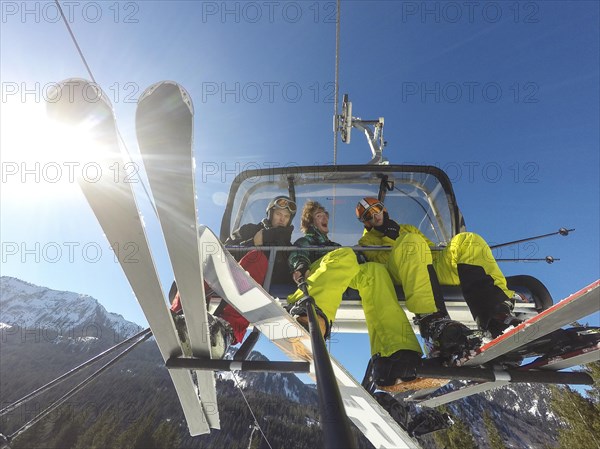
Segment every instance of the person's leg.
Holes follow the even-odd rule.
[[[407,309],[416,314],[423,314],[432,313],[444,308],[443,302],[433,267],[431,251],[426,241],[421,235],[414,233],[402,233],[396,240],[387,263],[387,267],[394,282],[398,285],[402,285],[405,295]]]
[[[425,344],[425,349],[428,356],[433,357],[439,355],[450,355],[460,351],[467,346],[467,335],[471,332],[462,324],[449,318],[436,272],[433,265],[432,253],[426,241],[419,233],[402,233],[396,241],[391,253],[387,266],[393,279],[403,287],[406,299],[406,306],[409,311],[415,313],[420,332]]]
[[[359,270],[359,265],[354,251],[349,248],[341,248],[330,252],[310,265],[311,274],[306,280],[308,288],[308,292],[314,299],[316,304],[327,317],[330,322],[334,321],[337,310],[341,302],[343,294]],[[288,303],[292,304],[306,295],[299,289],[288,297]]]
[[[506,280],[499,267],[488,245],[482,237],[476,234],[464,232],[457,235],[451,240],[450,245],[434,258],[434,266],[441,283],[447,285],[460,285],[466,302],[474,318],[482,329],[490,331],[493,336],[500,335],[504,329],[511,325],[519,324],[519,320],[512,314],[513,297],[514,292],[507,287]]]
[[[408,319],[397,298],[395,290],[389,275],[384,265],[374,262],[369,262],[361,265],[359,271],[350,284],[350,287],[357,289],[361,297],[370,341],[371,355],[379,354],[384,357],[388,357],[399,350],[404,349],[421,353],[421,348]]]
[[[263,285],[268,269],[268,259],[262,251],[254,250],[246,254],[239,262],[240,265],[258,284]],[[250,323],[241,314],[230,305],[226,304],[217,315],[222,318],[230,324],[233,330],[235,338],[234,344],[240,343],[243,339]]]

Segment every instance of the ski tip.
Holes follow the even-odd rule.
[[[149,86],[138,99],[138,106],[152,98],[161,98],[170,97],[171,95],[178,96],[187,106],[192,114],[194,113],[193,104],[191,97],[185,88],[177,82],[169,80],[162,80],[164,81],[157,82]]]
[[[69,78],[58,83],[50,89],[46,98],[46,110],[49,118],[59,120],[68,120],[74,122],[80,121],[85,116],[81,112],[81,108],[74,108],[73,105],[77,105],[84,108],[95,109],[100,105],[104,105],[106,109],[112,111],[112,105],[108,97],[98,83],[82,78]]]

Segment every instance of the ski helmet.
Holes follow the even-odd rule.
[[[276,208],[279,209],[287,209],[290,213],[290,224],[293,219],[297,211],[297,207],[296,203],[287,196],[280,195],[282,196],[277,196],[270,201],[267,207],[266,211],[267,217],[270,222],[271,218],[271,211]]]
[[[365,197],[359,201],[357,205],[355,210],[356,214],[358,220],[362,222],[367,222],[371,221],[376,214],[387,211],[383,203],[376,198],[370,197]]]

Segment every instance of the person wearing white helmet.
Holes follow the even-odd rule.
[[[280,195],[272,199],[267,206],[265,219],[258,223],[251,223],[245,224],[235,231],[226,239],[225,244],[234,255],[239,254],[234,247],[271,246],[290,246],[292,233],[294,228],[291,223],[296,213],[296,204],[289,196]],[[230,305],[223,300],[211,318],[211,343],[213,343],[213,357],[217,358],[222,356],[229,345],[241,343],[250,323]],[[255,250],[248,251],[244,250],[245,255],[238,262],[255,281],[262,285],[264,283],[268,268],[268,258],[263,251]],[[277,256],[272,277],[273,282],[283,283],[291,280],[291,275],[287,267],[287,254],[280,252]],[[182,310],[175,282],[170,292],[171,306],[171,311],[174,315],[178,330],[183,327]],[[180,332],[180,338],[185,336],[185,332]],[[209,286],[205,284],[205,288],[209,292]]]

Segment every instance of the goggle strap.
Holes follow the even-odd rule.
[[[382,212],[384,208],[382,203],[378,202],[372,205],[363,199],[362,198],[359,202],[365,209],[361,216],[361,221],[370,221],[373,217],[375,215]],[[378,212],[373,213],[370,211],[374,208],[378,208]],[[367,215],[369,215],[369,218],[367,218]]]

